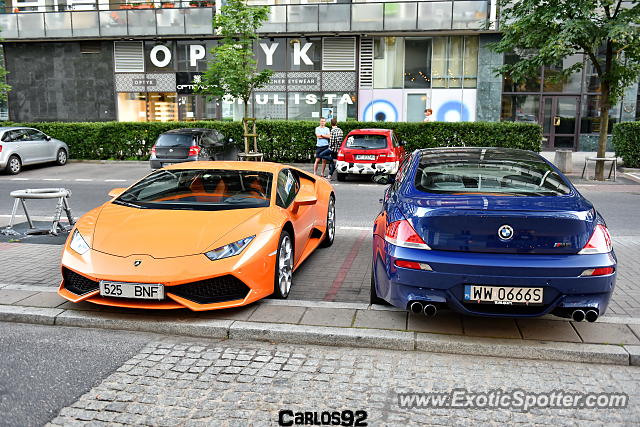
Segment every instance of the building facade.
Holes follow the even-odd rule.
[[[542,124],[548,148],[593,149],[599,129],[597,82],[590,64],[566,82],[552,83],[548,76],[585,58],[570,58],[555,67],[547,67],[525,84],[517,85],[495,74],[495,68],[515,58],[494,53],[489,46],[500,38],[496,0],[401,1],[315,0],[249,0],[250,4],[268,4],[270,17],[260,30],[260,39],[254,47],[258,67],[274,70],[270,83],[252,95],[250,110],[254,117],[266,119],[315,120],[322,116],[342,120],[385,121],[423,121],[425,109],[430,108],[436,121],[522,121]],[[218,42],[210,21],[222,3],[199,1],[116,2],[105,0],[49,0],[25,1],[11,0],[0,17],[8,84],[12,85],[7,107],[10,121],[107,121],[236,120],[242,117],[242,104],[230,98],[211,100],[192,91],[206,67],[210,50]],[[629,88],[622,102],[612,110],[612,121],[633,120],[637,117],[638,87]]]

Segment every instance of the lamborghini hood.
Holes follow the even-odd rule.
[[[211,211],[148,209],[140,209],[107,203],[100,213],[95,226],[91,246],[94,250],[113,255],[125,257],[132,255],[147,255],[157,258],[178,257],[202,253],[220,240],[220,246],[231,242],[222,241],[226,234],[247,222],[251,218],[269,208],[258,208]],[[247,228],[247,236],[256,234],[254,230]]]

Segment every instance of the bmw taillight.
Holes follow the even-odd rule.
[[[580,276],[582,277],[586,277],[599,276],[608,275],[612,274],[615,270],[614,267],[599,267],[601,268],[596,268],[584,270]]]
[[[592,235],[586,245],[580,250],[579,254],[601,254],[608,253],[612,251],[612,246],[610,234],[605,226],[601,224],[597,224]]]
[[[391,223],[387,226],[384,239],[389,243],[400,247],[424,249],[429,250],[431,249],[416,232],[407,220],[400,220]]]
[[[433,271],[430,265],[425,263],[421,263],[413,261],[401,260],[394,260],[394,264],[398,267],[410,269],[420,270],[427,271]]]
[[[196,145],[191,145],[193,146],[190,146],[188,155],[190,156],[194,156],[198,155],[201,149],[200,147]]]
[[[151,154],[154,155],[156,154],[156,149],[155,145],[153,146],[152,146],[151,150]]]

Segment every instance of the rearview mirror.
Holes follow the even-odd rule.
[[[372,181],[379,184],[386,185],[390,184],[393,180],[392,176],[388,174],[377,174],[372,177]]]
[[[112,198],[115,198],[121,195],[126,189],[127,188],[114,188],[108,192],[108,196]]]
[[[50,136],[46,135],[45,135],[44,139],[47,141],[51,141],[52,138]]]

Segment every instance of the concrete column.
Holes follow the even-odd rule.
[[[478,71],[476,109],[476,121],[489,121],[496,122],[500,120],[502,87],[502,76],[495,76],[495,69],[503,64],[503,55],[490,50],[488,44],[498,41],[500,36],[496,34],[479,35]]]

